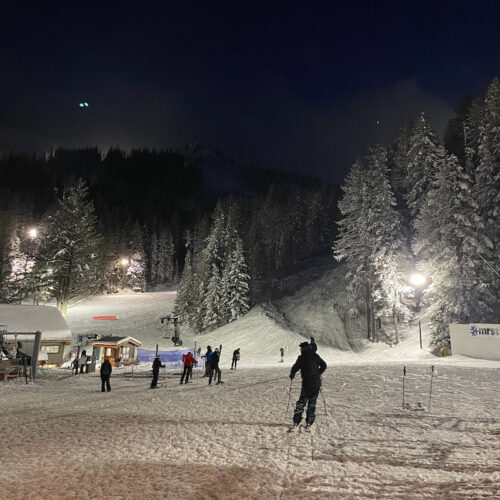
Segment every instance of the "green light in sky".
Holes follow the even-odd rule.
[[[89,107],[89,104],[86,102],[81,102],[80,104],[79,102],[79,107]]]

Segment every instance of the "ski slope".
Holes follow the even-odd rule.
[[[445,498],[500,498],[500,465],[499,368],[439,366],[435,374],[431,411],[401,410],[401,365],[381,363],[329,366],[323,377],[323,399],[319,397],[315,433],[288,433],[284,423],[290,424],[293,405],[299,394],[300,381],[293,381],[290,406],[286,414],[290,383],[286,366],[254,368],[243,361],[238,371],[223,370],[224,386],[210,386],[197,370],[192,384],[178,386],[179,373],[162,374],[159,389],[149,391],[150,371],[134,375],[119,369],[111,377],[112,392],[101,393],[98,375],[83,375],[64,378],[47,376],[35,385],[0,384],[2,444],[0,454],[2,466],[1,499],[88,499],[206,499]],[[430,379],[428,365],[408,365],[406,399],[412,403],[421,402],[427,409]]]
[[[158,390],[150,390],[151,366],[115,369],[111,378],[112,392],[101,394],[98,374],[71,376],[68,370],[42,370],[42,377],[33,386],[16,383],[0,384],[0,410],[2,480],[0,484],[0,499],[89,499],[229,499],[500,498],[500,362],[476,360],[459,357],[436,358],[420,346],[416,327],[404,329],[400,345],[361,343],[359,352],[339,351],[319,343],[319,353],[327,362],[313,433],[287,433],[300,388],[299,376],[290,387],[288,373],[304,337],[277,323],[267,308],[258,306],[238,321],[205,335],[194,335],[184,328],[184,346],[223,345],[221,361],[223,386],[209,386],[201,368],[195,369],[193,384],[179,386],[179,371],[162,371]],[[70,308],[67,319],[75,337],[79,334],[133,335],[147,348],[173,348],[158,318],[173,311],[175,292],[100,296]],[[236,371],[228,370],[233,348],[241,347],[241,361]],[[407,367],[405,399],[412,409],[402,409],[403,366]],[[92,320],[92,316],[117,314],[117,321]],[[436,365],[430,401],[430,365]],[[279,347],[285,347],[285,363],[279,363]],[[419,402],[423,410],[414,410]]]

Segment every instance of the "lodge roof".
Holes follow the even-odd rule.
[[[107,336],[105,337],[101,337],[100,339],[93,342],[93,346],[112,345],[120,345],[126,343],[131,343],[137,346],[141,346],[143,344],[135,338],[128,336],[129,337]]]

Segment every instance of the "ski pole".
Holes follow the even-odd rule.
[[[287,408],[285,413],[283,421],[285,422],[286,421],[286,417],[288,413],[291,397],[291,392],[293,379],[290,380],[290,385],[289,389],[288,398]]]
[[[431,403],[432,391],[433,379],[434,369],[434,365],[432,365],[431,368],[431,376],[430,385],[429,402],[429,412],[431,409]]]
[[[325,416],[328,416],[328,412],[327,409],[326,400],[321,389],[321,386],[320,389],[320,393],[323,399],[325,410]]]
[[[406,366],[404,366],[403,369],[403,400],[402,407],[404,410],[405,406],[405,382],[406,370]]]

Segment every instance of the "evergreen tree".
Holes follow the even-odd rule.
[[[445,149],[439,146],[437,137],[423,113],[415,124],[411,138],[408,152],[407,191],[407,204],[411,215],[412,221],[418,214],[422,203],[426,195],[435,173],[438,169],[445,158]]]
[[[485,233],[485,227],[479,215],[478,205],[472,195],[473,189],[473,181],[454,156],[449,156],[446,161],[442,162],[425,200],[420,214],[416,221],[416,237],[414,246],[417,256],[423,261],[425,268],[432,280],[433,285],[429,293],[433,311],[431,337],[431,345],[437,347],[450,346],[448,324],[453,322],[464,323],[485,321],[491,317],[495,298],[484,274],[484,265],[478,254],[489,251],[490,242]]]
[[[229,314],[228,322],[234,321],[248,312],[249,308],[249,282],[250,278],[247,272],[247,268],[244,256],[242,239],[238,238],[229,259],[225,282],[226,286],[226,294],[224,298],[228,306]]]
[[[129,264],[126,273],[128,286],[134,291],[145,292],[147,288],[146,277],[146,259],[142,239],[142,231],[138,223],[136,222],[131,232],[128,248],[129,250]]]
[[[57,209],[53,215],[49,215],[46,220],[47,230],[42,244],[41,255],[41,262],[44,267],[52,270],[54,285],[53,293],[57,301],[57,305],[62,315],[66,316],[68,303],[73,298],[90,295],[98,288],[99,284],[97,252],[99,248],[100,238],[96,231],[97,219],[92,201],[88,201],[88,189],[84,181],[80,180],[75,186],[69,189],[58,203]]]

